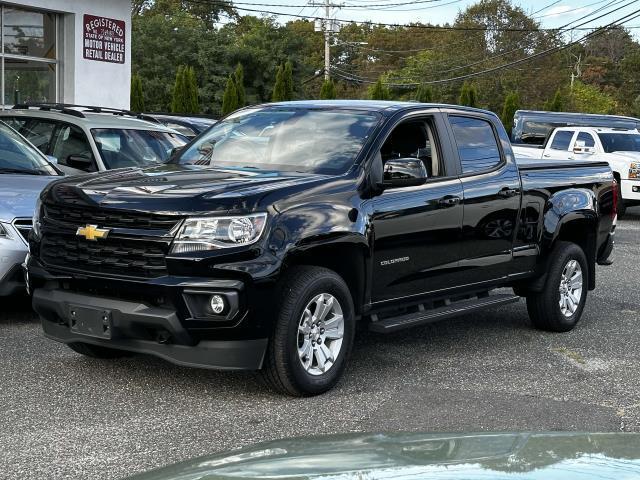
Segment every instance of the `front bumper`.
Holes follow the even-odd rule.
[[[202,368],[233,370],[256,370],[261,368],[267,345],[267,338],[240,340],[197,340],[184,328],[175,311],[169,308],[163,308],[137,302],[101,297],[55,289],[51,290],[40,288],[33,291],[33,308],[40,315],[45,335],[54,340],[64,343],[80,342],[133,352],[153,355],[179,365]],[[111,312],[111,338],[106,339],[72,332],[69,313],[75,307],[100,309]]]
[[[24,241],[18,237],[17,232],[10,238],[0,238],[0,296],[6,296],[21,292],[25,290],[25,285],[21,269],[23,263],[28,252],[28,249]]]
[[[637,180],[623,179],[620,186],[621,190],[621,194],[624,201],[627,202],[640,203],[640,179]]]

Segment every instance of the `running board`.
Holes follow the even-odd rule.
[[[457,301],[445,306],[435,308],[383,319],[369,323],[369,330],[380,333],[388,333],[403,329],[426,324],[465,314],[474,312],[488,308],[518,302],[520,297],[514,295],[504,294],[497,294],[483,297]]]

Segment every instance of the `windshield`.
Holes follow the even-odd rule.
[[[9,173],[43,175],[59,175],[56,170],[36,149],[31,146],[18,134],[11,128],[2,122],[0,122],[0,173]]]
[[[607,153],[622,151],[629,151],[640,152],[640,134],[610,133],[599,133],[598,135],[603,146],[604,151]]]
[[[284,109],[265,108],[240,111],[217,124],[206,132],[175,160],[182,164],[254,168],[264,170],[293,171],[329,174],[340,174],[346,172],[351,166],[379,119],[378,114],[339,110]]]
[[[107,169],[130,167],[140,167],[167,161],[175,149],[184,146],[189,140],[182,135],[168,132],[149,130],[121,129],[93,129],[92,134],[102,159]]]

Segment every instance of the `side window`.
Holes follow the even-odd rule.
[[[404,122],[394,128],[381,148],[380,153],[383,161],[383,165],[390,160],[400,158],[416,158],[423,162],[427,172],[427,178],[444,176],[443,168],[436,141],[435,129],[430,119],[418,119]]]
[[[89,143],[83,131],[79,127],[64,124],[60,127],[53,142],[52,155],[57,158],[60,164],[79,169],[88,172],[96,171],[94,157]]]
[[[20,133],[24,136],[42,152],[48,154],[51,143],[53,133],[56,127],[56,123],[48,120],[30,119],[20,131]]]
[[[595,147],[595,141],[592,135],[586,132],[579,132],[578,137],[577,135],[576,143],[579,141],[584,141],[584,146],[587,147]]]
[[[554,136],[553,140],[550,146],[551,149],[558,150],[568,151],[574,132],[572,131],[566,131],[562,130],[556,132]]]
[[[22,118],[10,117],[0,117],[1,122],[2,121],[17,131],[18,131],[19,133],[26,123],[26,119]]]
[[[460,158],[463,174],[468,174],[480,172],[492,169],[500,164],[502,160],[499,147],[492,126],[488,121],[475,118],[459,116],[450,116],[449,119]]]

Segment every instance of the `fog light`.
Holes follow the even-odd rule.
[[[222,296],[218,295],[212,295],[210,298],[210,306],[212,311],[216,314],[220,314],[224,311],[225,307],[225,302]]]
[[[633,186],[632,189],[633,192],[636,193],[640,192],[640,187],[638,186]]]

